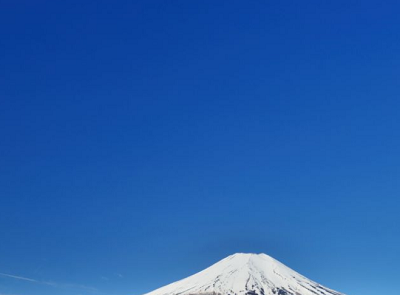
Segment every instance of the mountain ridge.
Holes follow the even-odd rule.
[[[225,258],[205,269],[195,274],[145,294],[143,295],[208,295],[212,294],[217,295],[344,295],[344,294],[325,287],[309,279],[270,256],[263,253],[258,254],[252,253],[236,253]]]

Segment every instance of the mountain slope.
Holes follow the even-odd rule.
[[[239,253],[227,257],[206,269],[187,278],[168,285],[144,295],[196,295],[201,294],[208,295],[212,294],[227,295],[343,295],[308,279],[271,257],[265,254],[247,254]]]

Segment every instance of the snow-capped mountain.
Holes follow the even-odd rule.
[[[344,295],[310,280],[281,263],[273,258],[265,254],[247,254],[239,253],[227,257],[204,270],[191,276],[176,282],[157,289],[144,295]]]

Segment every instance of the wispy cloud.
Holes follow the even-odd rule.
[[[82,285],[81,284],[59,283],[48,281],[43,281],[31,278],[20,276],[4,273],[0,273],[0,276],[6,277],[10,278],[29,282],[34,283],[52,286],[54,287],[65,288],[78,288],[91,291],[97,291],[97,289],[93,287]],[[1,292],[0,295],[2,295]]]
[[[10,274],[0,273],[1,276],[12,278],[16,279],[21,280],[32,282],[40,283],[40,281],[37,281],[37,280],[25,277],[13,275]]]

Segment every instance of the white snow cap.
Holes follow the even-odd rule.
[[[160,288],[144,295],[252,295],[343,295],[342,293],[336,292],[308,279],[266,254],[236,253],[225,258],[204,270],[184,279]]]

